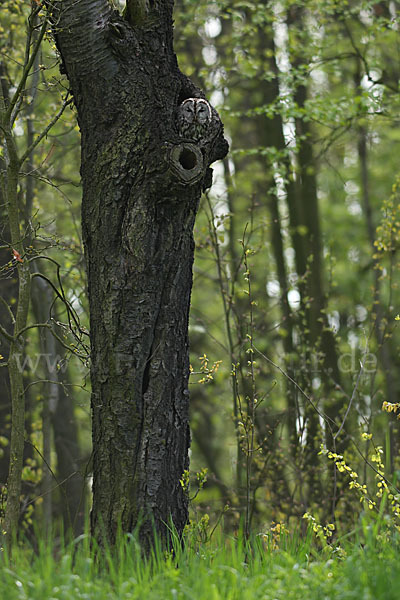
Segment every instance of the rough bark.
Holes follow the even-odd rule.
[[[188,422],[188,349],[187,326],[192,279],[193,245],[192,230],[202,188],[210,183],[210,163],[226,154],[227,148],[218,114],[213,110],[213,136],[201,143],[180,139],[175,126],[175,109],[185,98],[203,95],[178,69],[172,45],[172,1],[138,3],[145,7],[136,23],[136,11],[128,11],[127,20],[112,10],[105,0],[66,0],[59,3],[59,11],[54,16],[56,38],[73,91],[82,135],[82,178],[83,184],[82,227],[87,262],[91,328],[93,437],[93,494],[92,529],[101,538],[103,531],[112,543],[119,527],[130,532],[141,519],[141,534],[143,541],[152,535],[153,528],[162,535],[171,517],[179,534],[187,521],[187,497],[180,483],[181,474],[188,466],[189,429]]]

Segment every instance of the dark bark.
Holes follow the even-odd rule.
[[[93,496],[92,529],[101,538],[103,529],[110,542],[114,541],[118,526],[130,532],[141,518],[141,535],[143,540],[151,537],[153,528],[162,535],[170,518],[180,534],[187,520],[187,497],[180,483],[181,474],[188,466],[189,429],[188,422],[188,348],[187,327],[192,280],[193,244],[192,230],[202,188],[210,181],[209,163],[226,155],[227,148],[218,114],[213,110],[212,130],[208,139],[198,143],[180,138],[175,127],[175,109],[185,98],[203,95],[178,69],[172,45],[172,1],[143,3],[147,9],[133,25],[111,10],[106,0],[63,0],[58,14],[54,15],[56,38],[73,91],[82,135],[82,176],[83,184],[82,229],[87,261],[90,310],[92,361],[93,459]]]

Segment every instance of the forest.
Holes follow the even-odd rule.
[[[400,302],[398,245],[400,241],[400,3],[395,0],[213,0],[1,0],[0,17],[0,589],[4,598],[213,598],[217,599],[338,598],[398,598],[400,529]],[[191,123],[187,107],[198,113],[196,129]]]

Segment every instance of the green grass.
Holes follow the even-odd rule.
[[[0,569],[0,598],[7,600],[37,599],[44,600],[116,599],[165,600],[183,599],[200,600],[252,600],[256,599],[275,600],[351,600],[398,600],[400,596],[400,539],[394,539],[385,543],[376,541],[373,534],[367,535],[370,539],[361,544],[354,541],[346,547],[344,555],[340,556],[327,549],[318,551],[308,535],[304,541],[294,535],[281,540],[278,548],[267,545],[258,537],[250,546],[223,534],[209,542],[178,551],[174,558],[157,551],[150,560],[143,561],[133,538],[120,543],[113,558],[109,552],[104,556],[96,558],[90,548],[88,536],[82,536],[69,545],[54,552],[53,545],[41,541],[35,552],[25,544],[15,549],[11,561],[3,551]]]

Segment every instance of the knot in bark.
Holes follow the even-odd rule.
[[[178,179],[183,183],[187,185],[191,185],[196,183],[204,177],[206,165],[204,163],[203,155],[200,149],[194,144],[187,142],[182,142],[182,143],[171,145],[169,149],[167,159],[171,170]]]

